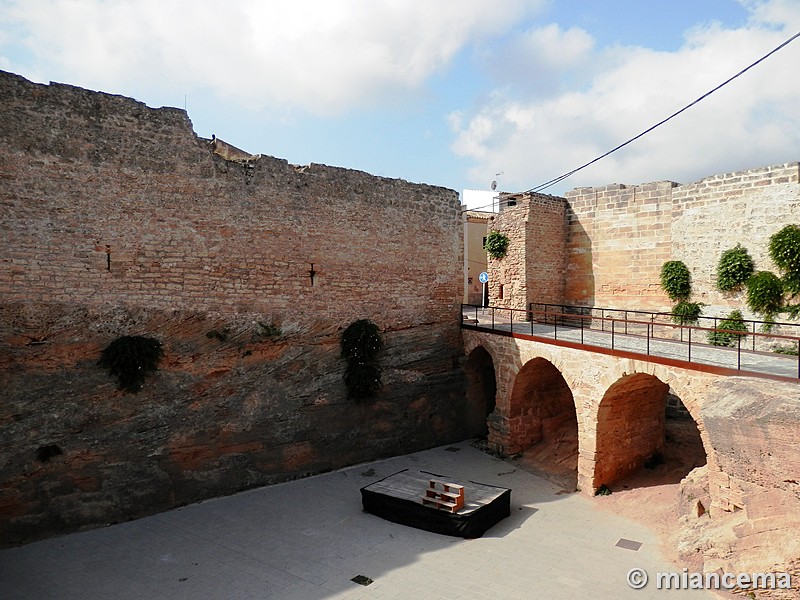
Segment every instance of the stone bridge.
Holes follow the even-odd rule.
[[[489,448],[509,456],[541,445],[577,472],[577,486],[584,494],[594,494],[599,488],[620,482],[660,455],[666,439],[685,447],[697,447],[696,461],[683,474],[707,463],[708,491],[703,501],[728,512],[745,506],[748,496],[777,486],[798,496],[798,487],[786,473],[797,465],[795,436],[796,416],[784,418],[796,402],[798,384],[708,372],[691,364],[683,366],[593,351],[558,341],[537,340],[523,335],[463,329],[469,404],[476,433],[488,433]],[[674,428],[671,424],[682,420],[684,427]],[[696,507],[704,512],[709,505]]]

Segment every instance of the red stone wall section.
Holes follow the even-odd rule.
[[[537,358],[526,363],[516,376],[509,401],[508,418],[508,453],[515,454],[524,450],[546,438],[552,438],[558,435],[560,431],[576,423],[576,412],[572,392],[558,369],[545,359]]]
[[[601,400],[597,410],[594,488],[611,484],[638,470],[653,454],[661,449],[664,443],[664,426],[666,402],[669,386],[651,375],[636,374],[625,376],[610,387]]]

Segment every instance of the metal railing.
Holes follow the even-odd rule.
[[[747,320],[747,331],[722,329],[716,327],[723,318],[706,317],[714,326],[674,323],[670,313],[546,304],[531,304],[528,310],[462,304],[461,327],[514,335],[521,334],[542,338],[565,341],[582,345],[635,353],[647,357],[656,357],[790,379],[800,379],[800,336],[756,330],[762,322]],[[714,333],[725,336],[731,345],[715,345],[707,342],[708,335]],[[766,348],[771,344],[780,343],[785,353],[779,354]],[[798,324],[781,323],[795,328]]]
[[[592,307],[573,305],[538,303],[529,303],[529,309],[557,315],[574,314],[599,318],[607,317],[619,319],[625,328],[631,317],[635,320],[649,320],[654,323],[675,324],[675,314],[668,312],[649,311],[634,309],[619,309],[603,307]],[[800,334],[800,323],[778,322],[770,323],[772,335],[762,335],[765,321],[746,319],[740,319],[747,329],[747,336],[750,340],[750,347],[752,351],[769,349],[764,347],[757,347],[757,341],[764,341],[770,337],[780,338],[781,334],[793,339]],[[690,325],[696,325],[698,329],[705,328],[709,331],[732,332],[718,328],[721,322],[730,319],[722,316],[705,316],[701,315],[691,323],[679,324],[678,333],[681,337]]]

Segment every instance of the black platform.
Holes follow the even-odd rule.
[[[365,511],[393,522],[441,534],[467,538],[479,538],[494,525],[510,514],[511,489],[472,482],[453,480],[443,475],[406,469],[367,486],[361,488],[362,502]],[[463,485],[465,494],[464,507],[455,513],[422,504],[422,498],[431,479]]]

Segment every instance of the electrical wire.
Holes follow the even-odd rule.
[[[782,49],[800,36],[799,31],[785,41],[734,75],[674,113],[612,149],[584,164],[555,178],[529,189],[521,193],[536,193],[553,186],[581,170],[595,163],[639,139],[687,110],[730,83],[774,54]],[[494,202],[490,205],[467,209],[470,210],[478,210],[495,206]]]
[[[800,32],[798,32],[763,56],[734,75],[690,103],[642,132],[603,154],[579,167],[526,191],[526,193],[531,192],[538,192],[553,186],[581,170],[595,163],[626,146],[640,138],[679,115],[733,81],[783,48],[800,36]]]

